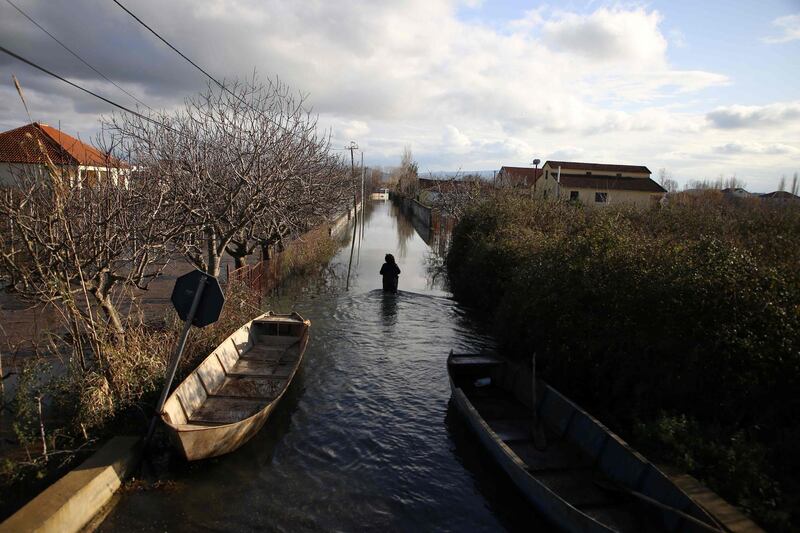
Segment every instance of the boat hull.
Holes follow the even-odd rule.
[[[279,315],[267,313],[245,324],[219,345],[169,396],[161,415],[171,442],[187,461],[193,461],[215,457],[235,451],[260,431],[287,391],[299,369],[308,343],[310,322],[295,314]],[[258,348],[274,349],[270,359],[252,360],[247,357]],[[269,328],[279,331],[273,337],[255,334]],[[297,333],[296,337],[280,335],[280,327]],[[291,348],[291,362],[281,361]],[[209,401],[218,403],[222,406],[215,410],[210,407]],[[270,345],[270,339],[280,340],[284,344]],[[236,395],[231,394],[231,387]]]
[[[562,530],[576,532],[627,531],[721,531],[713,518],[657,468],[599,422],[541,380],[536,383],[536,418],[532,407],[534,390],[530,368],[491,356],[451,354],[447,361],[453,403],[485,449],[536,509]],[[537,435],[548,444],[536,448]]]

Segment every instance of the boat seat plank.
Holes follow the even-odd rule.
[[[507,443],[513,441],[526,441],[531,439],[532,433],[531,431],[533,422],[531,418],[525,418],[517,419],[485,420],[496,435],[503,441]]]
[[[213,396],[209,396],[201,407],[193,412],[189,419],[189,423],[206,425],[225,424],[233,423],[249,417],[257,413],[264,405],[264,401],[257,399],[233,398],[222,398]]]
[[[277,346],[284,347],[298,342],[299,338],[296,336],[276,335],[262,334],[257,334],[256,339],[255,346]]]
[[[571,469],[591,469],[592,465],[591,461],[584,456],[575,453],[560,442],[556,444],[549,435],[547,439],[550,444],[540,451],[536,448],[532,440],[522,441],[512,441],[507,444],[519,457],[526,465],[529,472],[533,473]]]
[[[663,531],[641,519],[641,512],[630,502],[621,502],[616,504],[593,506],[587,505],[579,506],[580,510],[586,514],[610,528],[621,533],[632,533],[658,531]]]
[[[300,354],[298,350],[294,347],[288,349],[283,346],[269,346],[257,345],[240,355],[240,359],[275,362],[279,361],[286,362],[294,362],[299,358]]]
[[[273,377],[280,378],[285,378],[290,375],[295,365],[291,362],[282,362],[278,364],[268,361],[264,361],[240,359],[228,373],[229,376]]]
[[[252,324],[261,324],[280,323],[303,324],[303,320],[295,317],[269,316],[268,318],[260,320],[254,320]]]
[[[572,505],[578,507],[594,508],[611,505],[621,501],[621,495],[603,490],[595,484],[594,480],[599,478],[597,473],[591,469],[575,468],[560,470],[545,470],[537,472],[536,477],[539,481]]]
[[[510,395],[506,394],[494,394],[493,392],[503,392],[493,387],[484,387],[480,394],[481,398],[468,393],[469,400],[484,420],[519,419],[533,416],[530,411],[523,405],[517,401],[510,399]]]
[[[262,399],[270,401],[276,397],[286,384],[286,379],[257,378],[244,376],[227,376],[219,389],[215,391],[214,396],[219,396],[253,398]]]
[[[475,356],[454,356],[449,359],[451,366],[487,365],[499,365],[503,363],[500,359],[490,356],[479,355]]]

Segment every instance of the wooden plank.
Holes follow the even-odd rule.
[[[290,362],[286,363],[277,364],[269,362],[240,359],[234,367],[229,371],[228,376],[235,376],[266,377],[279,377],[284,378],[290,376],[295,364]]]
[[[206,401],[200,408],[195,411],[189,419],[190,423],[217,425],[233,423],[249,417],[255,414],[265,405],[262,400],[238,398],[222,398],[211,396]]]
[[[502,440],[507,443],[511,441],[526,441],[531,439],[531,433],[532,419],[528,418],[523,418],[519,419],[508,419],[494,420],[488,419],[486,422],[498,437]]]
[[[577,454],[562,444],[552,442],[542,450],[536,449],[532,440],[526,441],[512,441],[507,444],[527,466],[528,471],[535,475],[539,472],[562,470],[570,468],[581,469],[591,468],[592,464],[589,459]]]
[[[503,363],[501,360],[494,357],[479,355],[477,356],[454,356],[449,359],[450,364],[454,366],[484,365],[498,365]]]
[[[247,397],[257,398],[271,400],[275,398],[284,387],[286,383],[286,379],[259,378],[242,376],[228,376],[214,396]]]
[[[531,416],[531,412],[519,402],[513,402],[508,399],[498,395],[496,396],[490,396],[479,398],[469,398],[472,404],[484,420],[516,419],[525,418]]]
[[[619,495],[613,494],[598,487],[594,482],[596,478],[596,473],[590,469],[575,468],[562,470],[543,471],[536,474],[537,479],[555,493],[575,507],[596,507],[613,504],[620,501]]]

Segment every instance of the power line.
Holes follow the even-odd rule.
[[[149,106],[105,75],[92,65],[85,60],[78,54],[57,38],[19,7],[10,0],[6,0],[6,2],[16,9],[21,14],[37,27],[71,54],[96,73],[119,89],[138,103],[152,111],[153,109]]]
[[[113,0],[117,5],[148,30],[160,40],[184,59],[224,90],[243,101],[244,101],[240,96],[234,93],[200,66],[184,54],[137,16],[117,0]]]
[[[119,0],[113,0],[117,5],[134,19],[175,52],[207,77],[224,91],[228,93],[280,129],[292,135],[301,139],[303,138],[302,133],[290,130],[278,121],[268,116],[261,110],[256,108],[242,97],[234,92],[204,69],[188,57],[173,45],[126,7]]]
[[[81,86],[13,52],[0,45],[0,51],[34,68],[66,83],[71,86],[76,88],[128,113],[165,128],[171,131],[175,131],[169,126],[126,107]]]

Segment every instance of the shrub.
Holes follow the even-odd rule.
[[[760,471],[785,493],[800,464],[800,401],[796,394],[800,377],[800,210],[746,203],[708,202],[704,205],[680,204],[644,211],[616,207],[594,210],[574,205],[517,198],[499,198],[474,206],[456,226],[446,264],[451,288],[457,298],[492,315],[498,340],[508,353],[526,358],[537,351],[543,375],[622,434],[646,447],[664,432],[634,431],[637,423],[657,420],[662,412],[682,413],[693,428],[716,428],[709,434],[689,442],[687,450],[667,447],[676,462],[687,452],[696,459],[691,470],[707,480],[717,491],[750,510],[767,525],[781,526],[773,503],[781,491],[742,491],[727,472],[748,472],[747,462],[766,467]],[[764,461],[755,461],[746,449],[763,450]],[[771,481],[758,480],[753,486],[770,487]]]

